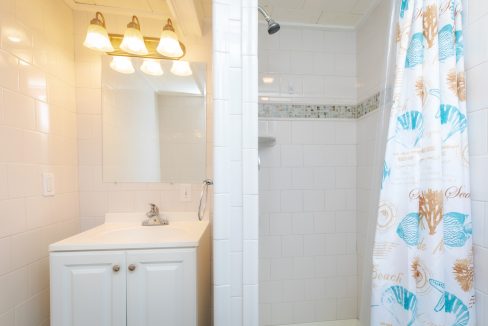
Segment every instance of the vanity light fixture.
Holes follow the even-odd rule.
[[[155,76],[160,76],[164,74],[159,61],[154,59],[144,59],[142,64],[140,68],[141,71],[148,75]]]
[[[106,28],[105,23],[105,18],[101,12],[96,12],[95,18],[90,21],[90,25],[88,27],[86,37],[83,45],[88,48],[94,50],[102,52],[110,52],[114,51],[114,49],[109,38]]]
[[[164,27],[160,38],[148,37],[144,37],[141,32],[139,20],[137,16],[132,16],[132,20],[128,24],[124,35],[108,33],[105,26],[105,19],[102,13],[97,12],[95,18],[91,20],[84,43],[85,47],[98,51],[107,53],[108,55],[117,56],[135,57],[172,60],[178,60],[185,56],[186,49],[183,43],[179,42],[171,20],[169,19]]]
[[[263,83],[266,84],[272,84],[274,81],[274,77],[266,76],[262,78]]]
[[[179,58],[183,56],[183,51],[174,29],[171,19],[168,18],[166,25],[165,25],[161,34],[159,43],[157,48],[157,52],[162,55],[167,57],[174,58]]]
[[[112,69],[120,73],[127,74],[131,74],[135,72],[135,70],[133,66],[131,58],[127,57],[119,56],[113,56],[110,66]]]
[[[174,60],[171,69],[171,73],[177,76],[185,77],[187,76],[191,76],[192,74],[192,70],[188,61],[186,61],[176,60],[175,62]]]
[[[137,55],[147,55],[148,51],[145,44],[143,36],[140,30],[140,26],[139,19],[134,15],[131,21],[127,24],[127,28],[124,35],[120,48],[124,51],[130,54]]]

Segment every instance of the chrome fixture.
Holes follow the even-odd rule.
[[[165,218],[160,216],[159,207],[155,204],[151,203],[149,212],[146,213],[147,219],[142,222],[143,227],[144,226],[149,226],[168,225],[169,221]]]
[[[280,30],[280,26],[269,14],[263,7],[259,5],[258,8],[259,12],[263,15],[265,19],[268,24],[268,34],[272,35],[273,34],[274,34]]]
[[[205,179],[203,182],[202,188],[199,205],[198,212],[198,217],[199,221],[202,221],[203,217],[204,217],[206,208],[208,193],[208,186],[213,185],[213,181],[209,179]]]

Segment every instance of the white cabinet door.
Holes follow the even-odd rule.
[[[51,326],[121,326],[126,325],[126,291],[125,252],[95,252],[80,252],[54,253],[50,254],[51,264]],[[116,266],[121,266],[118,272]]]
[[[127,271],[127,326],[196,326],[196,265],[195,261],[196,249],[166,249],[164,250],[140,250],[127,252],[127,266],[133,265],[135,269]]]

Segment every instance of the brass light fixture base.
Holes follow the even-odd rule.
[[[114,56],[118,56],[135,57],[155,59],[174,60],[178,60],[182,58],[186,55],[186,49],[183,43],[179,42],[183,52],[183,55],[179,57],[167,57],[160,54],[156,51],[156,49],[159,43],[159,38],[149,37],[144,37],[144,41],[148,50],[148,55],[134,55],[126,52],[120,49],[120,45],[122,42],[124,35],[118,34],[109,34],[109,38],[114,49],[114,51],[110,52],[105,52],[109,55]]]

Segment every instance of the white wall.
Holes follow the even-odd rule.
[[[373,235],[371,233],[375,229],[376,215],[380,181],[379,170],[377,165],[378,157],[375,155],[382,155],[377,152],[377,134],[380,112],[377,110],[362,117],[357,120],[357,213],[357,252],[358,277],[357,281],[358,287],[358,309],[366,307],[362,305],[363,283],[365,279],[369,282],[369,276],[365,277],[365,273],[369,273],[364,267],[365,259],[370,260],[371,252],[368,248]],[[370,305],[367,305],[368,310]]]
[[[357,55],[357,95],[358,103],[383,89],[384,85],[385,73],[387,64],[389,23],[391,15],[391,5],[392,1],[386,0],[382,0],[369,15],[357,28],[357,37],[356,41]],[[392,58],[393,65],[396,58]]]
[[[192,202],[182,202],[179,195],[180,189],[180,184],[158,183],[103,183],[102,176],[102,133],[101,126],[102,122],[101,93],[101,55],[84,47],[83,42],[88,24],[94,13],[76,11],[74,36],[76,68],[76,92],[77,104],[79,169],[80,179],[80,207],[81,225],[83,230],[103,223],[103,218],[106,212],[146,211],[148,207],[148,202],[152,202],[158,205],[162,211],[197,211],[201,183],[192,185]],[[186,45],[187,51],[186,60],[206,63],[208,72],[207,79],[207,176],[212,177],[212,155],[213,129],[212,125],[213,111],[211,103],[212,95],[211,70],[211,30],[205,26],[205,34],[201,37],[188,37],[182,40]],[[112,33],[123,33],[130,15],[105,15],[108,30]],[[163,22],[159,19],[151,19],[140,17],[142,34],[149,36],[159,37]]]
[[[488,3],[482,0],[465,1],[465,25],[464,29],[465,41],[465,59],[467,83],[467,106],[468,110],[471,176],[471,188],[474,248],[475,254],[475,281],[477,301],[477,325],[482,326],[488,324],[488,94],[486,90],[488,71],[488,39],[486,35],[488,28]]]
[[[283,26],[279,32],[269,36],[265,24],[259,24],[259,94],[261,98],[268,97],[270,101],[315,104],[356,104],[356,32],[352,30],[312,27],[290,26]],[[274,82],[270,84],[263,83],[263,77],[274,77]]]
[[[357,314],[356,296],[357,276],[356,235],[356,120],[283,119],[279,120],[260,119],[260,135],[277,137],[277,145],[270,147],[262,147],[259,151],[261,160],[260,185],[260,325],[276,325],[356,318]]]
[[[261,169],[259,177],[260,183],[260,325],[276,325],[353,318],[357,318],[356,196],[356,120],[346,120],[292,119],[286,120],[260,119],[260,133],[278,137],[278,143],[275,147],[260,149]],[[279,33],[268,36],[265,25],[259,24],[259,93],[261,102],[294,103],[318,105],[323,104],[356,104],[356,34],[354,30],[298,26],[283,26]],[[273,83],[269,84],[263,82],[263,77],[273,77]]]
[[[214,170],[214,252],[214,326],[254,326],[258,325],[258,179],[257,161],[258,157],[257,140],[258,131],[257,48],[257,27],[258,21],[257,0],[240,0],[236,1],[213,1],[213,41],[214,94],[214,155],[215,159]]]
[[[366,241],[372,241],[373,235],[368,233],[374,232],[376,220],[377,202],[379,189],[380,167],[376,164],[382,160],[377,137],[386,136],[387,125],[381,125],[383,112],[375,111],[364,116],[357,120],[357,210],[358,282],[358,308],[369,309],[369,304],[363,305],[362,291],[368,288],[369,284],[362,284],[365,280],[369,283],[369,277],[364,273],[370,273],[365,268],[364,264],[368,262],[371,251],[367,249],[372,245]],[[390,0],[383,0],[357,28],[357,95],[360,102],[379,92],[384,90],[387,67],[388,43],[389,28],[392,6]],[[385,134],[378,134],[378,130],[384,130]],[[391,58],[391,63],[395,65],[395,58]],[[365,314],[361,317],[369,318]]]
[[[48,244],[73,234],[79,230],[77,165],[76,116],[74,85],[73,17],[71,11],[62,0],[30,1],[12,1],[0,0],[0,13],[1,44],[0,49],[0,325],[16,326],[39,325],[49,326],[49,289]],[[41,192],[41,172],[54,172],[56,193],[55,197],[42,197]]]

